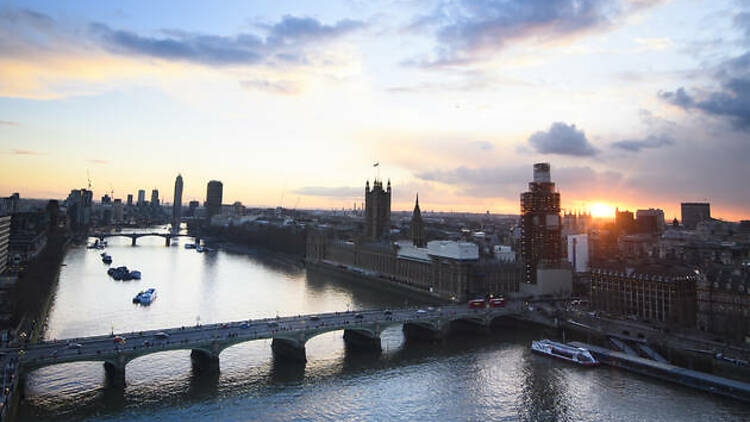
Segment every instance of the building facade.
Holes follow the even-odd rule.
[[[717,264],[705,266],[702,276],[697,285],[697,326],[699,330],[718,335],[732,342],[743,343],[750,340],[750,270],[737,266]]]
[[[540,264],[553,265],[560,262],[563,256],[562,251],[561,223],[560,214],[560,194],[556,192],[555,185],[551,180],[549,163],[534,163],[533,181],[529,183],[529,191],[521,194],[521,229],[520,250],[525,270],[525,283],[536,284],[537,280],[537,269]]]
[[[206,210],[207,218],[210,219],[215,215],[221,214],[221,209],[223,198],[223,184],[219,181],[213,180],[208,183],[207,188],[207,192],[205,206]]]
[[[4,273],[8,266],[9,249],[11,218],[10,216],[0,216],[0,276]]]
[[[672,325],[687,327],[694,327],[696,322],[696,286],[699,276],[689,270],[664,273],[654,272],[647,270],[637,271],[631,268],[621,269],[591,269],[591,297],[590,302],[593,309],[621,316],[635,316],[641,319]]]
[[[145,194],[146,194],[145,190],[141,189],[138,191],[137,205],[140,206],[146,205],[145,204]]]

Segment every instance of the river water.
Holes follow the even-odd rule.
[[[582,421],[623,420],[663,421],[750,420],[750,405],[607,368],[587,370],[529,353],[530,340],[547,335],[543,330],[527,326],[515,328],[498,328],[486,336],[452,336],[439,344],[406,343],[398,326],[384,331],[382,354],[346,351],[341,332],[320,335],[307,342],[307,365],[274,362],[268,339],[232,346],[220,355],[220,372],[194,373],[188,350],[158,353],[133,360],[126,368],[126,388],[106,388],[104,368],[100,362],[63,364],[34,371],[27,376],[26,397],[19,409],[18,421],[448,421],[541,420]],[[66,254],[48,323],[46,339],[92,335],[255,318],[405,305],[401,296],[309,273],[293,259],[259,250],[241,254],[221,250],[207,255],[183,248],[190,239],[182,238],[166,248],[161,237],[140,238],[135,248],[127,238],[110,238],[107,251],[113,258],[113,266],[123,265],[143,271],[142,281],[119,282],[109,278],[97,251],[74,247]],[[159,298],[148,308],[130,302],[138,291],[155,286]]]

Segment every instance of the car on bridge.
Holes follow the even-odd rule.
[[[309,319],[312,321],[319,321],[320,319],[320,317],[316,315],[311,315]]]
[[[160,339],[167,339],[169,338],[169,334],[166,334],[168,333],[161,331],[163,332],[157,332],[154,336],[155,338]]]
[[[505,305],[505,299],[503,298],[493,298],[489,300],[489,305],[491,308],[500,307],[504,307]]]
[[[78,343],[71,343],[66,347],[69,349],[80,349],[83,347],[82,344]]]
[[[116,343],[124,343],[126,342],[126,338],[123,336],[116,336],[113,338],[113,342]]]
[[[384,315],[392,315],[392,311],[388,309],[387,309],[383,311]]]

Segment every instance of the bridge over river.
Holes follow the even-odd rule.
[[[138,238],[150,236],[161,237],[165,239],[166,246],[171,246],[171,238],[182,237],[190,237],[195,238],[195,242],[196,244],[200,243],[200,239],[198,236],[190,234],[166,232],[94,232],[89,234],[89,238],[96,238],[101,241],[107,238],[114,237],[126,237],[131,239],[132,246],[135,246]]]
[[[452,328],[458,327],[479,332],[486,331],[495,318],[521,314],[525,308],[520,302],[509,301],[505,307],[471,309],[464,305],[451,305],[434,308],[403,308],[388,310],[369,310],[271,318],[125,333],[34,343],[21,348],[1,349],[2,360],[14,359],[22,373],[39,368],[68,362],[89,361],[103,361],[110,384],[124,385],[126,367],[128,362],[145,355],[172,350],[190,349],[194,365],[218,368],[219,356],[223,350],[235,344],[260,339],[272,339],[272,348],[275,358],[300,363],[306,362],[305,345],[308,340],[323,333],[341,330],[348,347],[381,350],[380,334],[389,326],[402,325],[406,338],[440,339]]]

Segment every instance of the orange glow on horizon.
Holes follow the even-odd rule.
[[[591,216],[595,218],[614,218],[615,214],[615,207],[608,204],[599,202],[596,202],[591,204],[589,208]]]

